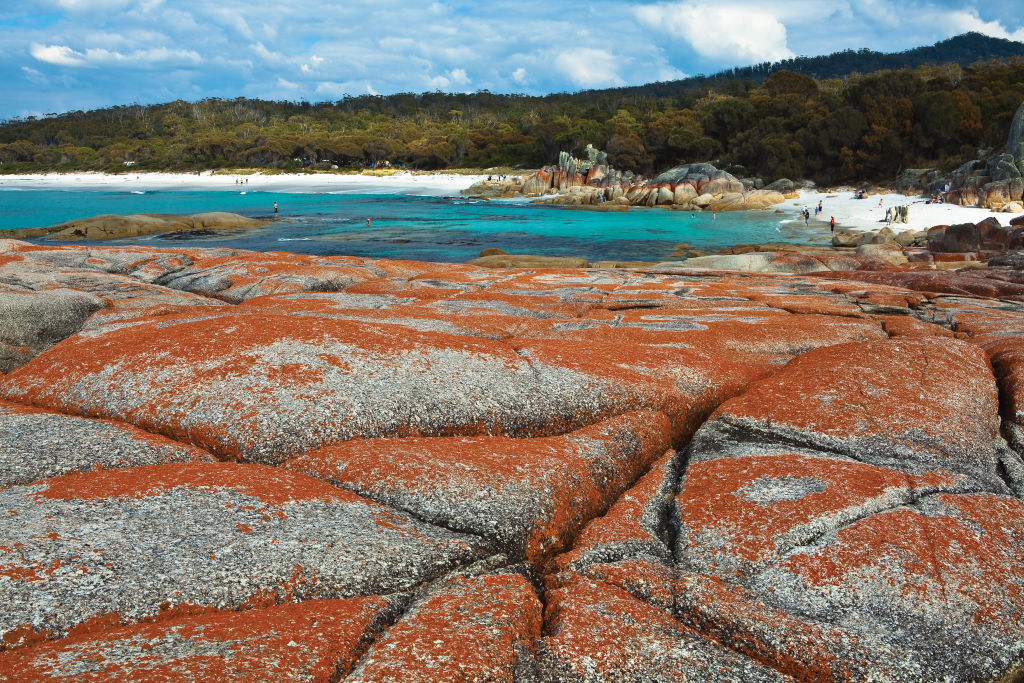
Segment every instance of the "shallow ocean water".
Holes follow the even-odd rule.
[[[475,201],[429,196],[386,194],[265,192],[256,190],[181,191],[46,190],[4,188],[0,190],[0,238],[5,229],[43,226],[102,214],[232,212],[252,217],[273,216],[273,202],[280,204],[279,220],[266,228],[248,231],[222,231],[206,235],[185,234],[106,241],[102,244],[146,244],[154,246],[222,246],[243,249],[329,255],[344,254],[364,257],[459,262],[476,257],[483,248],[498,247],[508,252],[583,257],[589,260],[667,260],[677,245],[687,243],[697,250],[743,243],[780,242],[807,243],[814,233],[805,229],[795,215],[765,211],[721,213],[717,215],[658,209],[631,209],[626,212],[599,212],[510,201]]]

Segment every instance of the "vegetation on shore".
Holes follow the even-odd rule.
[[[455,167],[537,167],[552,161],[560,151],[580,152],[588,143],[607,151],[613,167],[650,175],[680,162],[709,160],[739,176],[804,177],[828,184],[858,180],[888,180],[907,167],[935,166],[948,170],[1004,146],[1014,112],[1024,98],[1024,57],[1003,57],[962,67],[958,62],[821,79],[787,70],[753,67],[755,74],[678,82],[672,94],[665,94],[666,83],[634,88],[532,97],[489,93],[364,96],[321,104],[213,99],[146,106],[134,105],[8,122],[0,126],[0,173],[18,173],[63,170],[191,170],[245,167],[289,171],[389,165],[417,169],[445,169]],[[973,35],[979,54],[1024,54],[1024,45]],[[857,53],[838,53],[830,72],[823,58],[808,59],[825,74],[858,67]],[[962,60],[963,36],[951,58]],[[866,53],[864,64],[877,64],[876,53]],[[942,59],[941,43],[929,49]]]

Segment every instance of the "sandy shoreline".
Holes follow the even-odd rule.
[[[812,210],[808,227],[816,232],[829,230],[830,217],[835,217],[837,230],[873,231],[884,227],[886,210],[896,206],[905,205],[909,207],[908,224],[894,223],[889,226],[895,232],[914,230],[924,230],[939,225],[951,225],[959,223],[976,223],[990,217],[997,219],[1004,226],[1018,214],[993,212],[989,209],[966,207],[949,204],[927,204],[924,198],[893,193],[873,195],[863,199],[855,199],[853,191],[802,191],[799,198],[788,200],[771,208],[788,212],[799,212],[804,206]],[[815,217],[814,210],[820,200],[824,211]],[[788,223],[788,228],[803,227]],[[802,224],[802,220],[797,217],[794,222]]]
[[[380,194],[403,194],[427,196],[444,196],[453,194],[488,176],[435,173],[424,174],[398,173],[390,176],[348,175],[324,173],[320,174],[230,175],[167,173],[130,173],[114,175],[98,173],[60,173],[0,176],[0,188],[22,189],[75,190],[165,190],[236,191],[240,189],[259,191],[306,193],[333,192]],[[237,181],[240,179],[248,180],[241,189]]]

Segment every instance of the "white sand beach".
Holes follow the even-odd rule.
[[[438,173],[397,173],[389,176],[351,175],[326,173],[308,174],[277,174],[221,175],[207,171],[200,174],[170,173],[128,173],[115,175],[99,173],[60,173],[0,176],[0,188],[43,189],[90,189],[103,190],[117,188],[143,191],[150,190],[251,190],[279,192],[335,192],[381,194],[407,194],[429,196],[445,196],[454,194],[487,176]],[[240,188],[238,179],[247,180]]]
[[[830,217],[835,217],[837,229],[862,231],[877,230],[886,225],[885,218],[886,210],[898,206],[905,205],[909,207],[908,223],[891,223],[890,228],[895,232],[910,230],[925,230],[936,225],[950,225],[960,223],[976,223],[988,217],[994,217],[1003,225],[1008,225],[1010,220],[1019,214],[994,212],[989,209],[957,206],[950,204],[927,204],[925,198],[892,193],[872,195],[862,199],[856,199],[852,190],[839,191],[802,191],[799,198],[787,200],[783,203],[771,208],[798,213],[804,206],[812,210],[809,227],[817,231],[829,229]],[[814,217],[814,208],[822,201],[822,212]]]

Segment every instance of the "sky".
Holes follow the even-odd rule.
[[[1024,17],[1017,0],[917,2],[913,0],[795,1],[701,0],[657,2],[528,0],[477,2],[421,2],[381,0],[0,0],[0,120],[124,104],[239,97],[318,102],[358,95],[437,91],[543,94],[662,81],[789,57],[827,54],[844,49],[905,50],[971,31],[1024,42]]]

